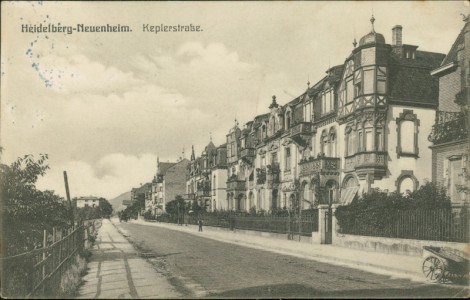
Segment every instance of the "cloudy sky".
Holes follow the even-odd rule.
[[[447,53],[463,25],[460,13],[469,13],[468,1],[442,2],[293,2],[215,3],[81,2],[2,2],[1,35],[1,143],[4,148],[2,163],[10,163],[24,154],[48,153],[51,170],[39,183],[40,188],[53,190],[64,196],[62,170],[68,172],[72,196],[96,195],[111,198],[153,178],[157,157],[162,161],[175,161],[185,148],[185,157],[189,157],[192,144],[199,154],[211,135],[215,144],[225,143],[225,135],[236,119],[242,124],[259,114],[265,113],[273,95],[283,104],[305,91],[309,79],[313,84],[323,77],[328,66],[342,64],[353,48],[352,41],[370,32],[370,16],[374,13],[376,31],[384,35],[387,43],[391,43],[391,28],[398,24],[403,25],[403,43],[418,45],[420,50]],[[23,25],[51,24],[63,26],[120,24],[130,26],[131,33],[32,33],[20,32]],[[159,33],[142,32],[144,25],[199,25],[204,31]]]

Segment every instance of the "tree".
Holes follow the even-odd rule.
[[[113,210],[112,205],[109,203],[107,199],[103,198],[99,198],[99,204],[100,214],[102,218],[110,218],[111,214],[112,216]]]
[[[35,185],[38,178],[44,175],[49,167],[45,162],[48,158],[46,154],[41,154],[37,161],[32,155],[26,155],[19,158],[9,166],[4,164],[0,164],[0,195],[3,200],[2,223],[3,243],[4,249],[2,249],[6,255],[27,251],[42,243],[43,230],[52,231],[52,227],[68,227],[70,218],[70,211],[68,207],[61,198],[52,191],[41,191],[37,189]]]

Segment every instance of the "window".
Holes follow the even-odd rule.
[[[213,178],[213,185],[212,183],[213,191],[213,195],[217,194],[216,193],[216,187],[217,189],[216,184],[216,175],[214,175]]]
[[[350,156],[356,153],[355,148],[356,147],[355,140],[355,132],[350,128],[346,130],[346,156]]]
[[[414,176],[413,171],[409,170],[402,170],[401,174],[399,175],[395,184],[397,188],[397,192],[407,195],[409,193],[415,191],[418,187],[419,183],[416,177]]]
[[[373,145],[372,130],[371,128],[367,128],[365,131],[365,150],[368,151],[372,151],[373,149]]]
[[[374,93],[374,82],[375,80],[374,69],[365,70],[367,69],[364,70],[364,84],[363,88],[364,90],[364,94],[369,94]]]
[[[265,139],[266,137],[266,126],[264,125],[262,125],[262,139]]]
[[[271,134],[274,134],[276,131],[276,121],[274,117],[275,116],[273,116],[270,121],[270,125],[272,126],[270,126],[272,131]]]
[[[444,162],[445,176],[448,193],[450,197],[452,202],[466,202],[466,195],[464,187],[468,186],[468,173],[467,168],[468,156],[464,155],[455,155],[447,158]]]
[[[376,126],[375,141],[375,149],[378,151],[382,151],[384,150],[383,139],[382,129],[377,127]]]
[[[401,136],[400,139],[401,144],[401,148],[403,152],[412,153],[414,150],[414,139],[413,135],[414,127],[414,121],[405,120],[400,123]]]
[[[330,148],[331,148],[330,152],[330,156],[333,157],[337,157],[336,148],[336,133],[331,133],[330,138]]]
[[[361,152],[365,149],[364,148],[363,143],[364,145],[363,132],[361,131],[359,132],[358,133],[358,151]]]
[[[291,151],[290,147],[289,147],[285,149],[285,169],[286,171],[290,171],[291,167],[291,154],[290,149]]]
[[[399,116],[396,120],[397,128],[397,153],[398,157],[403,156],[412,156],[417,158],[419,153],[418,144],[418,129],[420,122],[417,118],[417,114],[413,114],[413,110],[407,110],[405,109]]]
[[[266,159],[264,155],[262,156],[261,157],[261,167],[265,166],[266,164]]]
[[[407,194],[413,191],[413,181],[410,177],[406,177],[401,180],[400,186],[399,188],[401,193],[406,194]]]
[[[379,80],[378,78],[377,83],[377,93],[381,94],[385,94],[386,92],[386,81],[384,80]]]
[[[286,113],[286,129],[289,129],[291,125],[291,113],[290,111]]]
[[[355,96],[357,97],[362,95],[362,84],[363,83],[359,82],[355,84]]]
[[[354,90],[353,83],[352,79],[349,79],[346,84],[346,103],[351,103],[353,101],[354,97]]]
[[[311,121],[312,111],[312,102],[309,100],[305,102],[304,107],[304,120],[305,122],[309,122]]]
[[[323,131],[321,138],[321,152],[326,156],[330,155],[329,154],[328,147],[329,138],[328,140],[328,133],[327,135],[326,131]]]
[[[387,72],[386,67],[378,67],[377,72],[377,93],[381,94],[385,94],[386,92],[386,70]]]
[[[272,153],[271,156],[271,164],[273,164],[277,163],[277,153],[275,152],[276,153]]]

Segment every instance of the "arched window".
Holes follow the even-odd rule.
[[[417,119],[417,115],[413,114],[413,110],[405,110],[399,116],[396,120],[397,128],[397,154],[398,158],[401,156],[407,156],[418,157],[419,150],[418,145],[418,137],[420,121]]]
[[[406,195],[406,194],[414,191],[418,188],[419,184],[419,183],[416,177],[414,176],[413,171],[409,170],[402,170],[401,174],[398,177],[395,183],[398,192]]]
[[[332,157],[337,157],[336,144],[336,132],[333,126],[330,130],[329,139],[329,156]]]
[[[286,114],[286,129],[289,129],[291,125],[291,113],[289,110]]]
[[[266,125],[263,124],[262,127],[262,139],[265,139],[266,137]]]
[[[322,133],[321,140],[321,152],[326,156],[330,155],[329,154],[328,152],[329,148],[328,146],[329,140],[328,135],[325,129]]]
[[[409,177],[404,177],[401,181],[399,187],[400,192],[406,194],[407,194],[413,191],[414,189],[414,184],[413,180]]]

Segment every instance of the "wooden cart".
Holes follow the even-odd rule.
[[[428,246],[423,246],[423,259],[422,270],[427,280],[434,282],[457,281],[462,280],[464,276],[468,274],[469,270],[469,260],[452,252],[451,250],[445,248]]]

